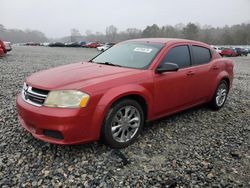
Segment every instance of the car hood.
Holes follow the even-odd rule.
[[[139,70],[113,66],[96,64],[97,63],[82,62],[84,63],[79,63],[62,66],[42,71],[36,73],[32,75],[27,78],[26,82],[33,87],[46,90],[65,89],[80,89],[88,85],[98,83],[109,80],[128,75],[133,74],[133,72],[138,72]]]

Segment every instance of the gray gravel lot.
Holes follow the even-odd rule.
[[[250,187],[250,56],[232,58],[235,65],[235,75],[234,84],[224,108],[217,112],[213,112],[204,105],[160,120],[147,125],[136,143],[120,151],[129,159],[129,164],[124,165],[119,157],[109,148],[98,142],[73,146],[57,146],[37,140],[21,128],[17,120],[15,105],[15,97],[20,91],[25,77],[39,70],[89,59],[98,53],[93,49],[34,47],[14,47],[12,52],[5,57],[0,59],[0,153],[0,187],[171,187],[228,187]]]

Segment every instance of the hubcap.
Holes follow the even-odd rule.
[[[141,117],[139,111],[133,106],[127,106],[120,108],[114,116],[112,121],[111,124],[111,130],[113,138],[118,142],[127,142],[133,138],[137,132],[139,128],[141,121]]]
[[[227,87],[224,83],[220,85],[217,91],[216,96],[216,103],[218,106],[222,106],[224,103],[226,99],[227,93]]]

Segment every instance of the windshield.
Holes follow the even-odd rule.
[[[155,57],[165,44],[156,43],[136,42],[125,42],[127,43],[122,43],[115,45],[91,60],[92,62],[106,64],[110,64],[124,67],[142,69],[147,68],[151,63]]]

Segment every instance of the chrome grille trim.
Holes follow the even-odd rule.
[[[47,97],[47,95],[41,94],[33,91],[31,86],[29,86],[27,92],[28,90],[28,93],[33,95],[45,98]]]
[[[22,96],[23,100],[32,105],[39,107],[41,107],[44,103],[47,97],[47,95],[39,93],[34,91],[31,86],[29,86],[25,83],[22,90]]]

